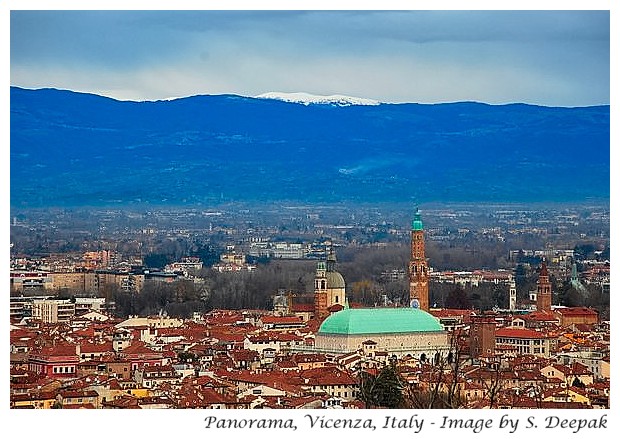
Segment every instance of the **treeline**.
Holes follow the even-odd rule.
[[[315,261],[272,261],[252,271],[232,272],[220,272],[209,269],[203,269],[197,282],[190,280],[180,280],[169,283],[147,280],[140,292],[128,293],[117,289],[107,296],[116,302],[116,314],[120,316],[157,314],[163,312],[168,315],[186,318],[191,316],[193,312],[204,312],[215,308],[226,309],[272,309],[273,297],[280,290],[296,292],[301,295],[313,292]]]
[[[194,312],[205,312],[209,310],[210,306],[207,293],[203,286],[196,284],[192,281],[180,280],[171,283],[155,282],[147,282],[140,292],[129,293],[116,289],[110,295],[115,304],[115,314],[119,317],[125,318],[131,315],[153,315],[164,313],[170,316],[185,318],[190,318]]]
[[[162,311],[175,316],[188,317],[195,311],[206,311],[214,308],[229,309],[272,309],[274,296],[281,290],[292,293],[298,302],[311,302],[314,289],[314,280],[317,260],[264,260],[259,263],[257,270],[237,272],[219,272],[205,267],[199,274],[200,282],[180,281],[169,284],[147,282],[141,292],[132,294],[117,292],[107,296],[116,301],[117,313],[122,316],[133,314],[152,314]],[[351,246],[338,249],[336,270],[343,274],[347,287],[347,296],[350,302],[356,302],[364,306],[398,305],[407,306],[409,299],[409,285],[406,273],[410,250],[408,244],[395,244],[383,247],[362,248]],[[431,283],[429,290],[431,307],[488,310],[494,308],[507,308],[509,304],[509,285],[482,284],[475,287],[462,287],[452,284]],[[498,268],[498,261],[503,264],[505,252],[501,246],[493,246],[485,252],[454,252],[450,258],[451,265],[437,267],[435,261],[450,248],[432,243],[427,248],[430,262],[434,269],[470,269],[479,268],[482,261],[497,262],[491,268]],[[609,296],[592,287],[588,289],[589,293],[572,289],[569,283],[551,278],[554,295],[553,303],[568,306],[589,306],[599,310],[602,316],[609,315]],[[517,301],[527,300],[529,292],[536,289],[537,272],[533,270],[520,270],[517,279]],[[403,269],[403,277],[395,280],[383,277],[381,273]]]
[[[259,265],[257,269],[250,272],[218,272],[211,270],[206,274],[205,280],[208,284],[210,305],[216,308],[224,308],[239,309],[243,308],[264,309],[271,309],[273,304],[273,298],[281,289],[301,295],[313,293],[315,270],[315,261],[272,261],[265,264]]]

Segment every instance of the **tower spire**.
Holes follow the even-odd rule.
[[[416,208],[412,222],[412,230],[417,231],[422,231],[423,229],[423,224],[421,219],[421,215],[419,210],[420,209],[416,207]]]
[[[336,256],[334,249],[330,245],[330,247],[327,251],[327,255],[326,259],[327,265],[327,271],[331,272],[335,271],[335,266],[337,261]]]
[[[410,294],[410,302],[412,307],[418,307],[425,311],[429,310],[428,277],[429,279],[427,258],[425,256],[424,230],[420,212],[416,206],[411,229],[411,252],[409,266]]]

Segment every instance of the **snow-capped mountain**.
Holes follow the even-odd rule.
[[[352,97],[338,94],[325,96],[321,95],[317,95],[301,92],[290,93],[276,92],[270,92],[255,96],[256,98],[280,100],[287,102],[298,103],[306,105],[313,104],[325,104],[341,106],[360,105],[380,105],[379,101],[364,98]]]
[[[16,207],[28,207],[160,204],[165,205],[212,205],[231,201],[368,202],[530,202],[595,200],[608,199],[610,191],[610,129],[609,106],[567,108],[541,107],[521,104],[495,105],[467,102],[439,104],[358,105],[347,104],[286,104],[279,100],[233,95],[201,95],[168,101],[125,102],[84,93],[50,89],[30,90],[11,87],[10,203]]]

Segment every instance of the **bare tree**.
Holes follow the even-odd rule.
[[[419,382],[409,384],[404,392],[406,406],[410,408],[431,409],[456,409],[465,407],[467,401],[463,396],[459,385],[461,381],[461,369],[465,363],[460,346],[461,331],[457,329],[450,333],[450,352],[446,355],[437,352],[431,362],[423,364],[423,372]]]

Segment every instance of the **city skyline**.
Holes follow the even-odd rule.
[[[72,425],[86,430],[102,419],[116,421],[97,431],[163,435],[208,428],[215,434],[226,433],[227,423],[246,423],[246,411],[205,418],[203,410],[152,410],[139,422],[126,422],[111,410],[83,410],[70,427],[58,416],[50,422],[23,408],[295,408],[362,408],[361,369],[384,370],[391,364],[381,333],[364,334],[353,362],[337,350],[317,358],[304,358],[306,346],[330,347],[335,340],[303,306],[323,274],[317,267],[329,244],[338,250],[337,301],[349,316],[349,297],[367,322],[391,322],[392,308],[406,308],[411,290],[406,269],[416,257],[433,271],[428,320],[462,336],[470,368],[453,372],[454,381],[480,382],[461,391],[470,404],[455,404],[450,416],[415,414],[418,431],[393,426],[407,422],[368,408],[362,416],[381,430],[354,434],[408,434],[422,430],[442,434],[446,422],[459,435],[485,421],[497,430],[505,408],[539,408],[511,413],[511,428],[525,434],[532,418],[552,437],[572,430],[548,427],[547,418],[573,416],[565,409],[602,408],[578,413],[599,436],[607,437],[610,383],[610,300],[611,161],[610,135],[613,62],[611,40],[619,41],[611,20],[611,0],[565,1],[559,11],[553,1],[503,1],[501,6],[520,10],[484,10],[486,2],[468,2],[472,10],[439,10],[437,3],[460,9],[458,2],[429,2],[430,10],[399,10],[412,4],[390,0],[394,10],[336,10],[343,2],[313,2],[314,10],[282,10],[289,2],[267,2],[260,11],[234,0],[196,12],[197,2],[174,2],[175,10],[143,10],[139,2],[89,2],[87,11],[77,2],[5,1],[5,57],[11,90],[5,89],[7,151],[6,199],[11,225],[5,244],[12,248],[5,266],[11,279],[10,321],[10,388],[5,393],[14,424],[27,420],[29,434],[66,435]],[[254,141],[243,124],[246,113],[208,104],[183,114],[157,113],[152,119],[124,112],[128,107],[170,106],[178,103],[136,104],[124,102],[96,111],[87,100],[65,105],[48,97],[68,94],[44,91],[34,105],[23,105],[14,95],[43,87],[103,95],[122,101],[171,100],[195,95],[287,93],[336,94],[384,102],[429,104],[474,101],[492,105],[456,104],[436,131],[453,149],[422,161],[422,140],[404,141],[386,123],[374,148],[350,148],[337,162],[330,122],[351,136],[373,124],[344,125],[331,107],[330,121],[302,130],[281,113],[258,126],[274,137],[283,126],[303,139]],[[504,172],[482,188],[491,193],[512,177],[519,194],[549,188],[568,188],[573,194],[602,180],[603,196],[578,200],[508,201],[503,194],[485,202],[458,199],[451,205],[433,197],[332,203],[311,202],[296,179],[282,185],[274,176],[301,176],[299,169],[319,169],[305,145],[316,131],[327,137],[318,152],[329,151],[333,175],[308,187],[345,188],[387,187],[399,178],[425,178],[425,186],[474,193],[464,182],[480,182],[498,167],[488,157],[505,158]],[[290,428],[330,436],[345,432],[317,425],[341,420],[341,410],[322,411],[319,416],[279,412],[263,416],[287,424],[267,434],[284,435]],[[247,205],[229,184],[240,176],[265,192],[269,183],[301,196],[299,203],[259,200]],[[498,118],[477,116],[488,124],[462,130],[462,121],[476,120],[466,107],[493,109],[516,101],[529,111],[550,112],[540,123],[530,124],[514,113]],[[398,362],[412,388],[432,384],[427,370],[448,371],[421,351]],[[34,198],[56,194],[85,205],[15,206],[13,190],[28,183]],[[168,206],[169,194],[189,194],[192,187],[213,185],[206,177],[225,172],[224,188],[180,206]],[[583,118],[607,125],[601,134],[557,115],[606,106],[606,114]],[[406,120],[410,134],[434,128],[423,113],[403,116],[391,108],[384,120]],[[421,205],[424,223],[421,254],[411,252],[412,209]],[[470,180],[447,173],[442,182],[431,181],[453,159]],[[475,357],[495,349],[504,370],[488,368]],[[378,142],[385,140],[407,146],[389,162],[378,158],[390,150]],[[480,160],[456,142],[456,131],[485,153]],[[298,169],[283,160],[283,172],[259,167],[285,158],[303,164]],[[548,259],[553,286],[545,274],[537,290],[539,262]],[[603,152],[610,161],[588,175],[589,164]],[[392,163],[411,166],[398,174],[378,171]],[[519,129],[524,135],[507,148],[497,147]],[[248,151],[262,154],[263,165],[248,161]],[[453,303],[462,298],[476,300],[461,310]],[[275,153],[264,145],[288,145],[296,145]],[[559,122],[546,138],[544,122]],[[545,290],[544,308],[532,297]],[[126,187],[138,188],[119,205]],[[151,306],[155,291],[166,305]],[[447,296],[466,283],[462,296]],[[165,9],[169,4],[154,1],[149,7]],[[351,143],[369,145],[360,134]],[[489,326],[488,315],[497,315],[497,323]],[[570,170],[561,160],[575,158]],[[271,111],[250,113],[258,119]],[[568,142],[586,132],[582,142]],[[536,178],[559,175],[549,182]]]
[[[511,11],[383,10],[379,11],[349,10],[245,11],[241,10],[213,11],[62,11],[13,10],[11,14],[10,72],[12,85],[28,88],[59,88],[98,94],[122,100],[160,100],[200,94],[234,94],[254,96],[269,92],[303,92],[319,95],[341,94],[387,102],[415,102],[424,103],[475,101],[495,104],[517,102],[554,106],[582,106],[610,104],[610,11]]]

